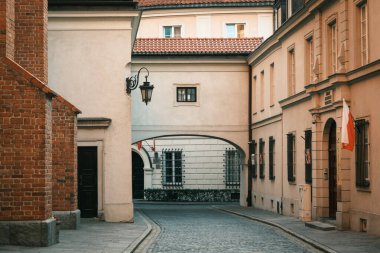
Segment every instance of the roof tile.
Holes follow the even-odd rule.
[[[181,5],[181,6],[185,5],[200,4],[221,4],[242,3],[252,3],[269,2],[273,2],[273,0],[138,0],[139,5],[140,7],[157,6],[177,5]]]
[[[262,36],[253,38],[142,38],[136,39],[133,51],[133,55],[199,55],[206,54],[204,55],[215,54],[248,54],[255,50],[260,45],[263,40]]]

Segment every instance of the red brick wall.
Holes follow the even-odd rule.
[[[15,58],[14,57],[14,38],[15,33],[14,29],[15,23],[14,24],[15,15],[14,4],[14,0],[0,0],[0,55],[2,56],[6,56],[11,59]]]
[[[51,100],[47,98],[47,93],[32,84],[10,65],[5,63],[3,58],[0,64],[0,220],[41,220],[46,219],[52,216],[52,205],[51,201],[52,197],[51,170],[52,145],[51,140]]]
[[[15,7],[15,61],[43,82],[47,83],[48,80],[47,75],[47,66],[48,62],[47,57],[47,0],[15,0]]]
[[[53,98],[53,178],[53,211],[72,211],[77,209],[77,147],[76,143],[77,125],[76,112],[59,97]]]

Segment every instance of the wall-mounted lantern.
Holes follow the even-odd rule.
[[[126,78],[126,90],[127,94],[131,94],[131,91],[137,88],[139,81],[139,77],[140,73],[143,69],[147,71],[147,75],[145,77],[145,82],[141,85],[139,87],[141,91],[142,101],[147,104],[151,101],[152,93],[154,86],[150,84],[149,80],[148,82],[149,73],[148,69],[144,67],[142,67],[138,72],[136,75],[129,77]]]

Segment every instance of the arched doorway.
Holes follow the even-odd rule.
[[[144,197],[144,164],[143,160],[140,156],[140,155],[135,152],[132,151],[132,185],[133,199],[143,199]]]
[[[329,167],[328,171],[329,187],[329,216],[330,218],[334,218],[336,217],[337,207],[337,176],[336,153],[336,122],[333,120],[331,120],[329,132],[328,151],[328,159]]]

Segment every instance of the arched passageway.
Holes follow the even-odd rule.
[[[152,200],[160,200],[161,196],[166,196],[166,200],[195,201],[208,201],[208,198],[216,200],[223,194],[225,195],[221,201],[239,200],[241,180],[241,175],[243,167],[244,153],[238,146],[224,140],[207,136],[162,136],[136,143],[134,150],[139,153],[147,155],[146,162],[152,162],[151,170],[145,170],[145,198]],[[175,192],[173,196],[167,196],[167,192]],[[188,196],[180,196],[183,192],[187,192]],[[144,164],[145,169],[151,166]],[[198,196],[201,194],[205,195],[202,197]],[[135,169],[135,163],[132,168]]]

